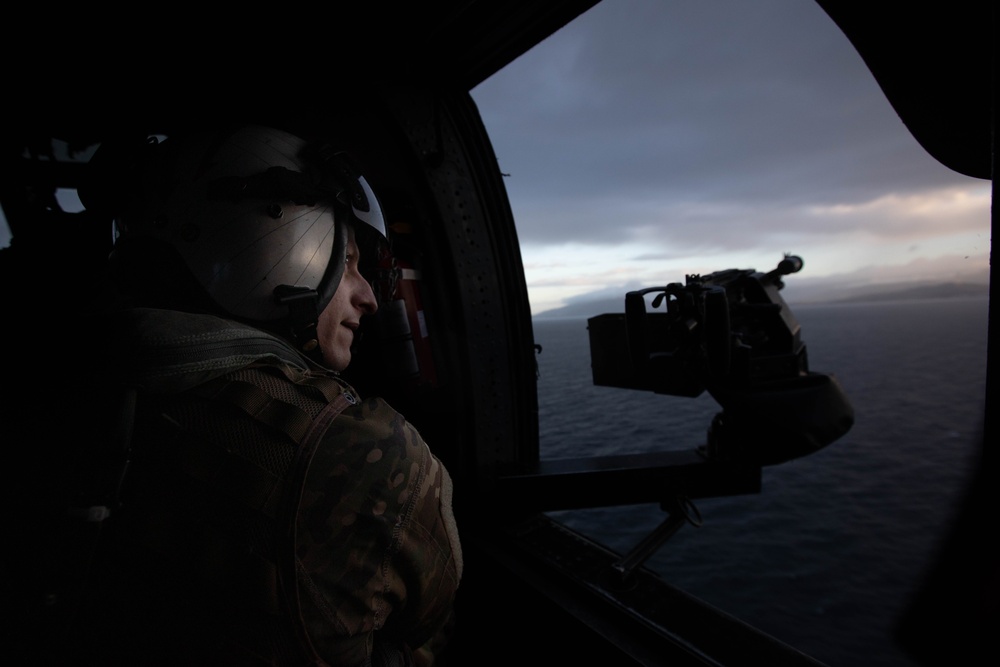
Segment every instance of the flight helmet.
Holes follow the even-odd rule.
[[[386,232],[382,209],[372,189],[346,154],[333,151],[327,144],[311,143],[284,130],[254,125],[242,125],[221,130],[179,135],[162,141],[148,140],[135,164],[126,204],[115,217],[117,246],[137,241],[158,243],[173,250],[203,290],[222,312],[235,318],[275,328],[279,323],[306,351],[316,346],[315,322],[336,291],[345,268],[347,224],[353,225],[359,238],[370,233],[384,240]]]

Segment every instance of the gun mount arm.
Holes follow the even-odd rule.
[[[513,506],[522,511],[547,511],[648,503],[668,504],[681,495],[690,499],[760,493],[761,487],[761,467],[757,465],[709,460],[696,450],[688,450],[611,456],[541,460],[529,468],[498,475],[495,492],[502,497],[505,508]]]

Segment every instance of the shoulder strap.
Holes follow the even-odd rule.
[[[348,406],[356,403],[356,399],[350,393],[341,393],[333,402],[329,403],[313,421],[311,427],[300,445],[298,454],[290,472],[291,489],[295,491],[290,494],[280,514],[283,525],[288,528],[287,543],[293,547],[279,550],[278,583],[292,619],[301,619],[301,602],[298,583],[299,561],[295,552],[297,518],[304,490],[306,477],[315,452],[325,432],[333,422]],[[315,664],[323,664],[310,639],[303,623],[294,623],[300,645],[309,655],[310,661]]]
[[[305,485],[306,477],[315,452],[328,428],[344,410],[359,400],[348,386],[331,377],[319,375],[299,375],[286,368],[267,365],[256,369],[269,373],[279,372],[287,379],[318,394],[324,404],[316,414],[276,398],[260,384],[227,376],[204,384],[197,390],[199,395],[232,404],[255,419],[284,433],[298,444],[295,456],[286,474],[287,492],[278,508],[276,525],[284,527],[284,535],[279,536],[276,567],[279,603],[284,605],[287,617],[291,619],[298,644],[307,654],[311,664],[323,664],[310,640],[303,624],[295,621],[302,617],[298,583],[298,562],[295,551],[297,517]]]

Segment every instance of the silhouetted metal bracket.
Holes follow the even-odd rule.
[[[684,524],[688,523],[696,527],[701,525],[701,518],[700,513],[691,501],[685,497],[676,497],[672,502],[664,504],[663,509],[668,513],[668,517],[655,529],[638,543],[635,547],[612,564],[612,569],[617,575],[621,583],[626,584],[630,582],[635,571],[640,567],[666,543]]]
[[[495,489],[505,507],[515,507],[521,511],[547,511],[651,503],[660,503],[665,509],[675,498],[684,497],[690,499],[755,494],[761,491],[761,467],[756,465],[710,461],[696,450],[688,450],[628,455],[542,460],[528,468],[498,476]]]

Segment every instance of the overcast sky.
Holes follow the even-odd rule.
[[[596,295],[622,295],[628,289],[683,281],[684,275],[733,268],[772,269],[786,251],[802,256],[806,268],[787,282],[786,300],[797,287],[845,273],[870,282],[932,277],[988,279],[990,183],[952,172],[925,153],[907,131],[844,35],[813,0],[605,0],[472,91],[492,140],[517,221],[533,314]],[[9,242],[5,223],[0,225],[0,246]]]
[[[964,278],[976,271],[985,281],[989,246],[990,182],[954,173],[926,154],[904,127],[850,43],[818,5],[810,0],[605,0],[472,91],[494,145],[516,218],[534,314],[599,292],[623,295],[625,288],[683,282],[684,275],[730,268],[773,269],[785,251],[803,256],[805,267],[790,283],[849,273],[875,281],[937,276]]]

